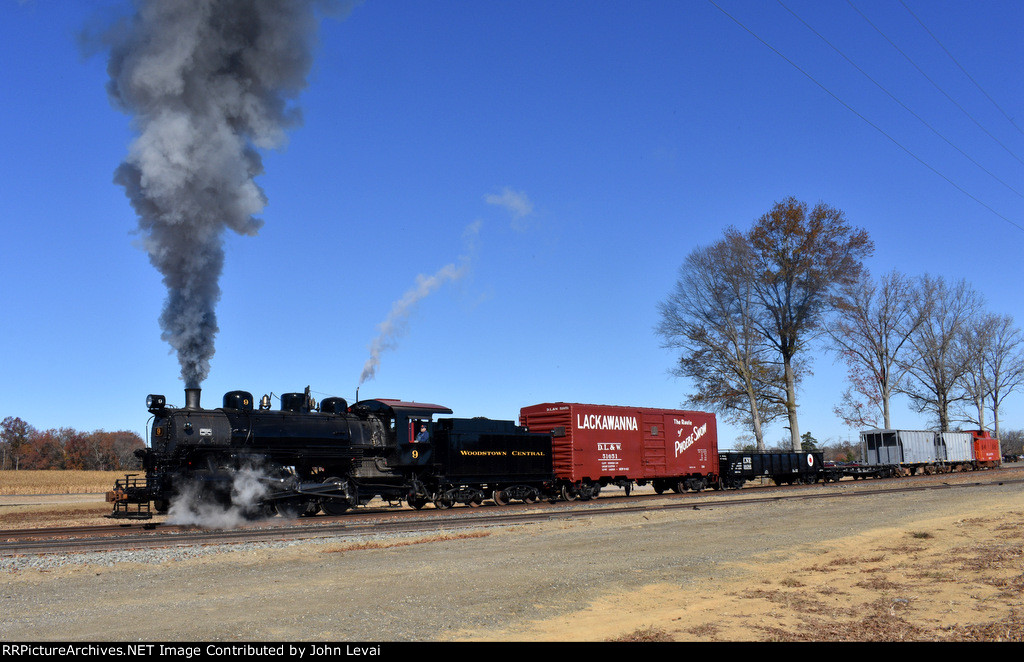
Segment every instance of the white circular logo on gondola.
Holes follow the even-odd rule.
[[[812,454],[808,454],[807,459],[807,465],[813,467],[814,465],[814,458]]]

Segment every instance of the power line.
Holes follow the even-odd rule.
[[[1024,135],[1024,132],[993,98],[987,92],[967,71],[937,37],[904,2],[900,0],[901,4],[942,49],[964,74],[993,105],[998,109],[1011,125]]]
[[[860,67],[850,58],[780,0],[777,0],[778,4],[798,20],[871,82],[941,139],[980,169],[1019,197],[1024,198],[1022,193],[990,171],[942,134],[923,118],[915,112]]]
[[[711,4],[745,31],[793,67],[844,107],[888,139],[915,160],[965,195],[992,213],[1023,232],[1024,227],[1006,217],[956,183],[948,177],[925,161],[890,135],[884,130],[845,102],[806,71],[720,6],[713,0],[707,0]]]
[[[852,0],[847,0],[848,4],[874,29],[887,41],[927,80],[981,130],[1015,159],[1024,166],[1024,161],[993,134],[989,131],[960,104],[940,86],[908,55],[901,49],[859,9],[853,4]]]

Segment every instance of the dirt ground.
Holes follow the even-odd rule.
[[[424,533],[413,538],[295,545],[286,549],[243,550],[155,563],[125,562],[103,567],[78,563],[54,569],[0,572],[0,612],[0,640],[15,641],[46,639],[79,640],[528,641],[1024,641],[1024,488],[1019,470],[937,478],[947,484],[986,482],[986,486],[851,498],[851,491],[882,483],[831,486],[836,498],[709,507],[696,500],[692,510],[600,518],[445,535]],[[0,507],[0,529],[38,518],[67,518],[67,508],[86,509],[71,519],[89,519],[103,504]],[[147,625],[141,633],[106,617],[110,610],[140,613]],[[103,601],[104,610],[93,609],[93,600]]]
[[[608,595],[571,616],[535,622],[512,631],[487,633],[486,639],[559,641],[568,640],[584,641],[611,621],[622,633],[610,639],[621,641],[1024,641],[1024,500],[973,507],[969,514],[919,519],[911,527],[882,527],[787,555],[786,560],[769,561],[780,552],[767,553],[763,559],[737,563],[738,574],[725,583],[710,578],[684,590],[672,585],[650,585],[628,595]]]

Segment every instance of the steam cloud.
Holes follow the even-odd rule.
[[[416,285],[410,289],[395,303],[386,319],[378,325],[379,333],[370,345],[370,356],[365,363],[360,380],[360,384],[374,377],[379,366],[382,353],[397,346],[398,339],[405,334],[407,321],[415,304],[439,288],[447,282],[459,280],[468,273],[471,261],[471,255],[481,223],[478,221],[468,226],[464,233],[464,238],[469,246],[469,254],[462,256],[458,264],[452,263],[446,265],[429,277],[421,274],[416,277]]]
[[[188,484],[173,500],[168,511],[167,523],[177,525],[193,525],[205,528],[220,529],[233,528],[253,519],[258,516],[260,502],[267,493],[266,477],[257,468],[246,467],[232,474],[232,480],[229,505],[210,501],[198,485]]]
[[[124,162],[116,169],[115,182],[123,186],[138,216],[143,248],[162,275],[168,294],[160,320],[162,336],[176,352],[186,387],[198,387],[208,374],[218,327],[214,308],[220,297],[219,278],[224,263],[223,234],[226,227],[242,235],[255,235],[263,223],[257,217],[268,200],[253,178],[264,173],[259,149],[283,147],[286,129],[300,123],[300,114],[290,103],[305,88],[318,28],[317,9],[339,9],[341,4],[319,0],[293,0],[274,2],[250,0],[134,0],[135,14],[108,31],[108,91],[114,104],[132,116],[136,137]]]

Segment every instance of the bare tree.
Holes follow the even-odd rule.
[[[993,316],[990,322],[990,335],[991,341],[984,359],[987,375],[990,382],[989,403],[992,410],[995,436],[999,439],[1000,431],[1000,409],[1005,399],[1024,385],[1024,334],[1014,324],[1012,315]]]
[[[992,391],[992,382],[989,372],[988,358],[991,354],[994,341],[994,324],[997,316],[993,314],[983,314],[977,316],[964,330],[964,350],[968,355],[962,385],[964,390],[963,413],[963,420],[976,426],[981,429],[987,429],[985,418],[989,397]]]
[[[833,413],[847,426],[855,429],[874,428],[883,427],[883,416],[877,380],[874,375],[869,373],[867,369],[858,362],[848,363],[847,387],[840,397],[839,403],[833,406]]]
[[[1024,454],[1024,430],[1006,430],[1000,437],[999,435],[1001,451],[1005,454],[1019,455]]]
[[[764,450],[763,426],[783,413],[783,382],[780,364],[770,361],[770,351],[753,320],[758,313],[750,278],[748,248],[742,238],[734,234],[712,245],[694,250],[680,268],[675,288],[666,300],[659,305],[661,321],[656,330],[664,339],[663,347],[683,350],[674,374],[693,380],[695,392],[689,399],[695,406],[710,408],[735,422],[750,427],[759,450]]]
[[[835,410],[853,428],[878,421],[870,413],[873,408],[881,417],[882,427],[891,428],[890,401],[905,369],[898,361],[901,350],[927,314],[927,307],[915,307],[914,280],[894,270],[875,281],[866,270],[857,280],[842,287],[836,303],[837,315],[828,328],[830,347],[849,367],[851,385],[844,395],[844,404]]]
[[[842,212],[820,202],[809,210],[807,204],[790,197],[778,203],[755,223],[745,237],[750,246],[752,281],[755,295],[764,312],[756,318],[762,334],[781,356],[786,387],[786,404],[792,450],[800,451],[801,441],[797,416],[795,358],[809,346],[825,317],[832,309],[839,288],[857,280],[864,260],[873,253],[873,244],[865,230],[851,228]]]
[[[927,412],[934,415],[940,431],[948,431],[950,424],[950,409],[967,398],[963,381],[972,357],[967,336],[974,312],[982,306],[982,299],[963,279],[950,286],[943,278],[926,275],[921,279],[915,309],[919,311],[926,310],[927,314],[909,338],[909,351],[901,356],[900,362],[906,377],[897,389],[908,396],[914,409],[919,412]]]

